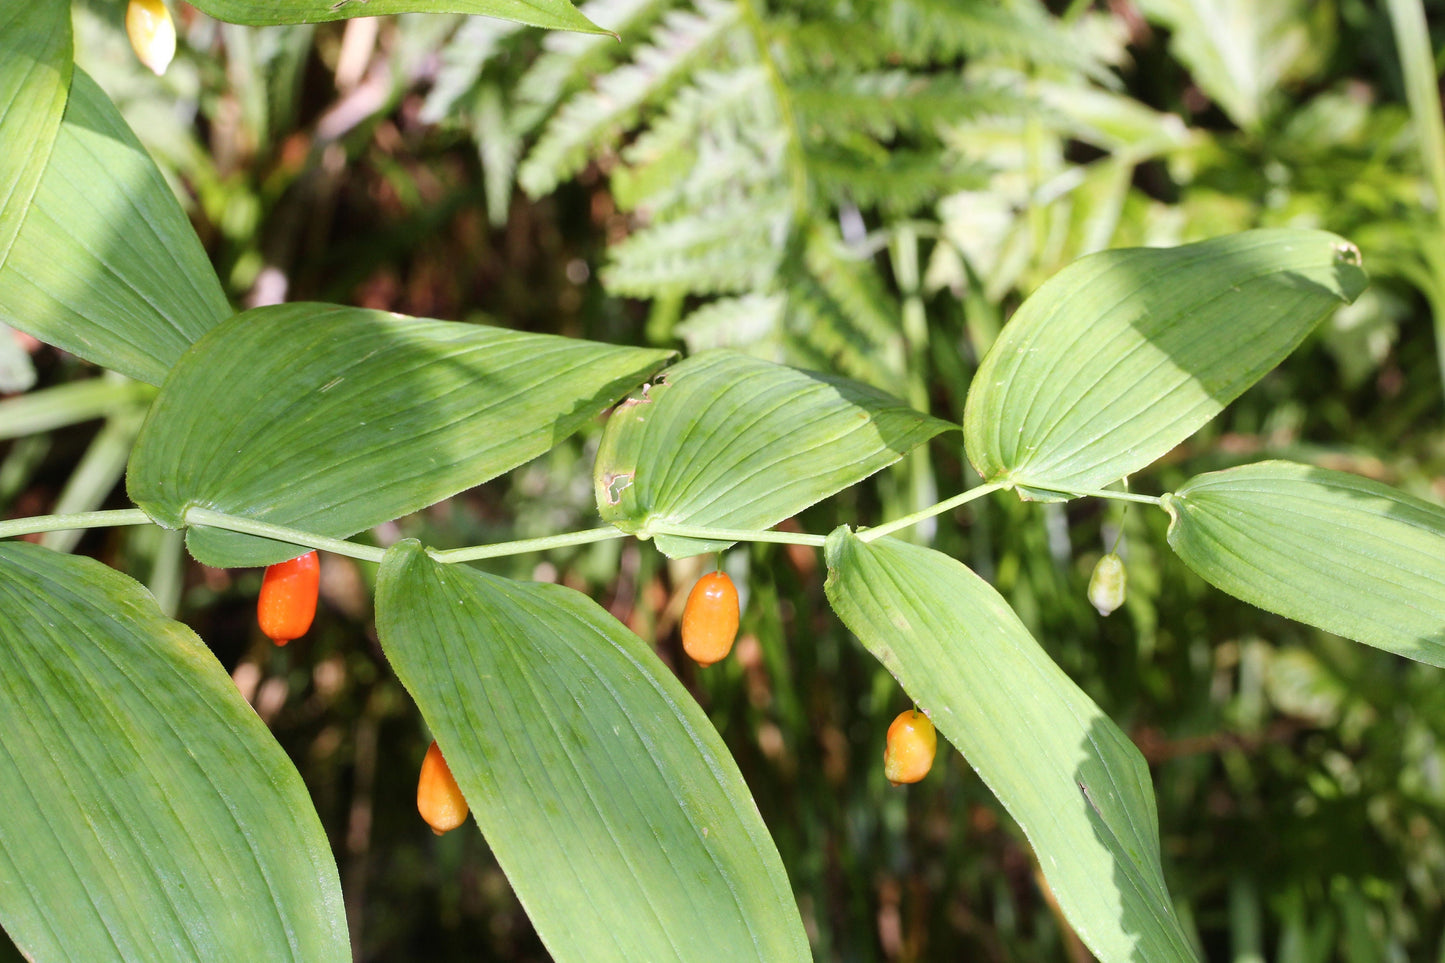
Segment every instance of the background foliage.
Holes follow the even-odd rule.
[[[182,55],[160,80],[134,64],[113,2],[76,4],[77,60],[112,98],[185,199],[234,304],[313,299],[652,347],[725,345],[866,381],[957,422],[972,368],[1021,297],[1078,255],[1114,245],[1180,242],[1255,226],[1325,227],[1358,243],[1373,286],[1139,485],[1154,491],[1241,461],[1277,456],[1360,473],[1438,502],[1445,494],[1441,383],[1430,307],[1440,304],[1438,211],[1386,7],[1364,2],[1143,0],[1115,5],[856,0],[852,3],[600,0],[582,12],[623,37],[553,33],[475,17],[415,16],[269,29],[222,24],[181,6]],[[995,498],[916,533],[989,578],[1058,662],[1145,752],[1158,794],[1166,878],[1212,960],[1427,960],[1445,953],[1445,713],[1437,671],[1232,602],[1166,552],[1162,513]],[[907,704],[891,678],[828,613],[817,552],[764,544],[730,551],[725,563],[747,590],[738,655],[704,674],[681,656],[675,623],[697,567],[629,540],[483,564],[489,571],[578,587],[659,648],[724,736],[778,844],[819,959],[1085,960],[1051,905],[1020,833],[958,756],[910,791],[890,790],[878,765],[886,722]],[[413,775],[428,736],[384,662],[369,609],[374,568],[326,557],[323,614],[307,642],[277,651],[253,627],[258,571],[189,565],[171,533],[146,530],[45,535],[136,576],[209,643],[301,770],[335,850],[360,959],[546,958],[478,833],[434,839],[413,813]],[[0,347],[0,509],[13,516],[126,504],[117,484],[151,389],[3,331]],[[550,533],[594,524],[589,471],[599,424],[537,461],[376,533],[442,547]],[[952,435],[795,520],[811,533],[895,516],[964,486],[969,470]],[[1122,529],[1131,582],[1126,608],[1101,621],[1084,598],[1089,570]]]

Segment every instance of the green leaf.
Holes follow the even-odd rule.
[[[181,527],[187,507],[196,506],[340,538],[444,499],[523,463],[559,444],[665,362],[672,353],[327,305],[300,303],[260,308],[237,315],[204,337],[179,361],[153,404],[129,465],[128,488],[133,501],[165,526]],[[215,529],[192,527],[187,545],[200,562],[217,566],[267,565],[295,555],[295,547]]]
[[[1163,501],[1171,517],[1168,542],[1192,570],[1221,590],[1267,610],[1432,665],[1445,666],[1445,509],[1358,476],[1281,461],[1270,461],[1197,476]]]
[[[593,33],[607,32],[587,19],[567,0],[195,0],[194,6],[214,18],[239,24],[264,25],[324,22],[363,16],[369,17],[405,13],[452,13],[493,17],[545,28]]]
[[[593,481],[601,517],[626,531],[655,538],[659,549],[673,557],[719,550],[731,543],[669,536],[653,530],[670,525],[739,529],[767,528],[892,463],[920,443],[954,426],[926,415],[867,385],[777,365],[729,351],[706,351],[665,370],[658,383],[647,386],[619,405],[610,417],[598,453]]]
[[[377,627],[386,656],[422,711],[489,844],[551,955],[559,961],[806,961],[812,958],[783,866],[738,769],[707,717],[645,643],[589,598],[560,585],[514,582],[459,565],[435,564],[413,539],[389,549],[377,580]]]
[[[0,142],[9,148],[0,152],[0,268],[5,264],[44,171],[61,124],[73,70],[70,5],[51,2],[11,2],[0,8]]]
[[[887,668],[951,743],[959,749],[1025,832],[1065,916],[1095,955],[1105,963],[1197,960],[1191,943],[1176,917],[1162,877],[1155,804],[1146,763],[1128,738],[1050,659],[995,590],[960,563],[936,551],[883,538],[867,544],[842,527],[827,539],[827,598],[844,623]]]
[[[59,554],[24,543],[0,544],[0,776],[0,923],[29,958],[38,960],[255,961],[349,961],[351,957],[337,869],[299,774],[208,649],[187,627],[165,618],[143,586],[92,560]]]
[[[1091,255],[1074,262],[1045,284],[1022,305],[984,359],[970,387],[965,416],[965,444],[971,460],[984,479],[1026,489],[1061,491],[1098,489],[1150,464],[1198,429],[1293,350],[1321,318],[1358,295],[1366,283],[1357,248],[1337,236],[1318,231],[1276,229],[1251,231],[1170,249],[1122,249]]]
[[[158,385],[171,365],[199,336],[232,313],[210,262],[176,197],[105,93],[83,72],[76,69],[63,122],[29,212],[0,277],[0,320],[87,360]]]

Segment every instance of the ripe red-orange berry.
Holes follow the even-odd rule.
[[[700,665],[706,667],[726,657],[734,643],[739,625],[740,613],[738,593],[730,577],[719,570],[700,578],[688,596],[681,622],[681,636],[685,653]]]
[[[935,758],[937,739],[935,727],[926,715],[914,709],[905,711],[895,718],[888,729],[884,757],[885,775],[894,786],[921,781],[927,774]]]
[[[258,599],[258,622],[263,633],[278,645],[282,645],[305,634],[314,619],[319,589],[319,563],[316,551],[311,551],[292,560],[269,566],[265,573]]]
[[[420,769],[417,792],[417,805],[419,813],[437,836],[463,825],[467,817],[469,808],[437,744],[434,740],[430,745]]]

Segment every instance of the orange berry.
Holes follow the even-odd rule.
[[[266,570],[258,599],[258,622],[263,633],[278,645],[282,645],[305,634],[311,625],[316,611],[319,586],[319,563],[316,551],[311,551],[292,560],[270,566]]]
[[[903,712],[894,719],[888,729],[884,757],[885,775],[894,786],[920,781],[927,775],[935,758],[937,739],[935,727],[926,715],[916,709]]]
[[[175,55],[177,37],[174,22],[163,0],[129,0],[125,20],[128,37],[139,60],[157,75],[162,75]]]
[[[681,622],[681,634],[684,652],[700,665],[706,667],[726,657],[733,645],[738,631],[740,614],[738,593],[730,577],[719,570],[700,578],[688,596]]]
[[[462,825],[468,816],[469,808],[437,744],[434,740],[430,745],[421,767],[417,791],[417,807],[422,818],[429,824],[436,835],[441,835]]]

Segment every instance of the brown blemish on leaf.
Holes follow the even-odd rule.
[[[634,477],[634,473],[630,472],[622,473],[607,473],[602,477],[607,494],[608,505],[614,505],[620,504],[622,492],[632,484]]]

